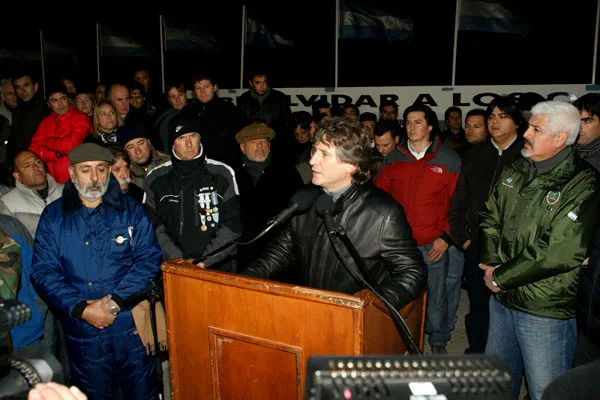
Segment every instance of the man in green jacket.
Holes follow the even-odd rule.
[[[558,375],[572,366],[577,336],[575,310],[580,264],[590,255],[599,218],[599,195],[600,177],[594,169],[579,157],[573,147],[580,129],[578,110],[568,102],[548,101],[534,105],[528,128],[524,136],[526,140],[521,157],[503,170],[481,216],[481,267],[485,272],[486,286],[495,294],[490,300],[490,325],[486,353],[494,354],[507,363],[512,373],[514,395],[518,397],[523,369],[526,375],[530,400],[540,399],[544,388]]]

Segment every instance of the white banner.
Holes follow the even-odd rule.
[[[509,95],[516,97],[523,93],[530,92],[535,92],[550,100],[560,100],[571,101],[588,92],[600,91],[600,86],[596,85],[575,84],[571,85],[523,85],[489,86],[456,86],[452,87],[436,86],[373,87],[323,88],[275,88],[290,96],[292,111],[305,111],[312,112],[312,106],[318,99],[326,99],[332,106],[348,104],[356,104],[361,112],[372,112],[378,115],[378,108],[382,101],[390,100],[398,103],[400,119],[405,108],[415,103],[422,103],[430,106],[437,113],[439,120],[443,121],[444,111],[451,106],[458,106],[463,110],[463,114],[474,108],[485,108],[496,96]],[[223,89],[219,91],[219,96],[235,103],[237,97],[248,89]]]

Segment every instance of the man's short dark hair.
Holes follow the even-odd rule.
[[[62,93],[68,96],[68,92],[66,87],[62,80],[61,80],[54,82],[50,85],[46,91],[46,99],[48,100],[53,94],[58,93]]]
[[[29,77],[32,83],[34,84],[39,83],[39,81],[37,75],[30,72],[31,71],[27,71],[23,73],[19,73],[12,77],[12,82],[13,82],[18,79],[24,78],[25,77]]]
[[[592,116],[596,116],[600,117],[600,93],[588,93],[578,98],[573,104],[580,112],[584,110]]]
[[[165,93],[168,98],[168,93],[171,89],[175,88],[178,92],[186,93],[186,90],[185,83],[181,82],[173,82],[175,83],[170,83],[166,85],[166,88]]]
[[[142,96],[146,97],[146,91],[144,86],[139,82],[135,81],[129,87],[130,94],[132,90],[138,90]]]
[[[485,119],[483,120],[486,121],[486,114],[485,110],[481,109],[473,109],[469,111],[468,111],[465,117],[465,120],[472,116],[481,116]]]
[[[403,120],[406,124],[407,115],[412,112],[423,112],[427,123],[430,126],[432,126],[432,130],[430,133],[430,141],[433,140],[434,135],[439,134],[439,121],[435,112],[429,106],[422,104],[413,104],[405,109],[403,116]]]
[[[105,146],[112,152],[116,163],[117,158],[118,159],[123,159],[129,167],[131,165],[131,161],[129,156],[126,150],[120,144],[116,143],[111,143]]]
[[[377,122],[377,117],[374,113],[370,112],[365,112],[360,115],[359,120],[361,122],[370,121]]]
[[[314,143],[321,142],[327,145],[335,147],[337,156],[340,161],[354,165],[357,167],[352,176],[353,183],[360,185],[369,182],[376,175],[377,169],[377,161],[381,160],[381,156],[372,151],[371,146],[371,139],[366,131],[360,122],[341,117],[325,117],[319,124],[313,141]]]
[[[486,121],[489,117],[493,111],[496,107],[501,111],[510,117],[518,128],[519,134],[522,134],[525,130],[527,126],[525,119],[518,108],[517,104],[513,98],[508,96],[499,96],[492,100],[488,106],[486,110],[485,115]]]
[[[445,112],[444,117],[445,120],[448,120],[449,118],[450,113],[454,112],[458,112],[462,119],[462,109],[459,109],[461,108],[454,106],[450,106],[452,107],[448,107]]]
[[[299,124],[302,128],[303,129],[308,130],[310,129],[310,125],[313,119],[312,115],[309,113],[305,111],[297,111],[292,114],[294,119],[294,124],[293,128],[295,129]]]
[[[213,86],[218,85],[218,82],[215,76],[206,72],[200,72],[196,74],[195,74],[192,79],[192,86],[199,82],[203,80],[206,80],[210,82]]]
[[[319,109],[322,108],[330,108],[331,106],[331,104],[325,99],[320,99],[316,101],[315,101],[312,106],[313,113],[318,112]]]
[[[248,80],[251,81],[256,77],[265,76],[268,80],[270,77],[270,72],[269,72],[267,67],[262,66],[258,66],[254,68],[246,75],[248,76]]]
[[[388,100],[384,101],[380,104],[379,109],[380,112],[383,112],[383,108],[388,106],[392,106],[397,114],[398,112],[398,105],[393,101]]]
[[[389,132],[391,137],[394,139],[400,135],[401,130],[401,126],[398,120],[380,120],[376,125],[374,129],[374,135],[379,137],[383,136],[387,132]]]

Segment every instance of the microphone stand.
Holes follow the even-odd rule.
[[[415,355],[423,355],[415,341],[404,319],[391,303],[386,298],[380,286],[371,276],[363,260],[341,226],[335,225],[331,227],[326,218],[326,228],[334,248],[341,262],[351,275],[360,281],[370,290],[381,299],[388,309],[395,325],[405,344]],[[336,243],[336,238],[338,236],[352,257],[360,272],[360,275],[356,276],[348,265],[344,262]]]

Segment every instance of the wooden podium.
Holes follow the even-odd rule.
[[[163,271],[173,400],[218,399],[302,399],[305,381],[305,371],[308,358],[312,355],[406,354],[406,349],[383,303],[370,291],[362,291],[356,296],[208,270],[203,270],[184,260],[178,259],[163,263]],[[422,350],[425,312],[425,294],[401,310],[417,344]]]

